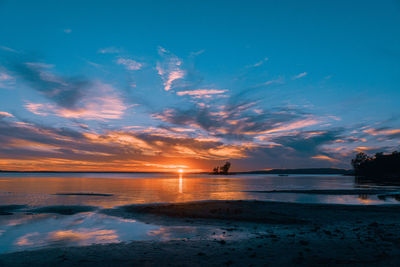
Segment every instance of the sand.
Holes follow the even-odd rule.
[[[0,205],[0,215],[11,215],[14,211],[22,209],[26,207],[26,205]]]
[[[97,209],[97,207],[91,206],[82,206],[76,205],[74,206],[58,205],[56,206],[48,206],[30,209],[26,210],[26,212],[31,213],[52,213],[64,215],[71,215],[83,212],[93,211]]]
[[[0,255],[0,266],[157,266],[312,266],[332,266],[339,265],[362,266],[368,265],[393,266],[400,266],[400,206],[357,206],[285,203],[253,201],[205,201],[189,203],[134,205],[100,211],[110,215],[140,220],[146,222],[169,225],[213,225],[227,230],[220,237],[213,240],[192,240],[188,239],[168,241],[138,241],[126,243],[80,247],[68,247],[19,252]],[[236,240],[229,240],[228,236],[237,231],[251,231],[252,237]]]
[[[310,190],[281,190],[259,191],[245,191],[243,192],[260,193],[294,193],[309,194],[330,195],[375,195],[382,194],[386,195],[395,194],[399,194],[398,190],[394,190],[372,189],[331,189],[333,190],[325,189],[314,189]]]

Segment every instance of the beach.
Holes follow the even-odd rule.
[[[362,266],[367,265],[396,266],[400,265],[400,206],[392,205],[366,206],[352,205],[288,203],[261,201],[227,201],[221,200],[163,204],[138,204],[98,210],[98,212],[124,219],[134,219],[139,221],[167,226],[211,226],[224,230],[213,239],[196,239],[186,238],[164,241],[138,241],[78,247],[61,247],[0,254],[0,266],[124,266],[268,266],[307,266],[324,266],[341,265]],[[241,232],[251,233],[245,237],[230,239],[229,237]]]

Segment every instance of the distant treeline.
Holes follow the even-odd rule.
[[[380,178],[400,178],[400,152],[395,151],[390,154],[377,153],[373,156],[369,156],[362,152],[358,153],[354,159],[352,159],[351,163],[354,169],[355,176],[373,177]]]
[[[353,174],[353,171],[351,170],[332,168],[306,168],[302,169],[279,169],[265,170],[253,171],[245,172],[241,172],[239,173],[250,174],[336,174],[349,175]]]

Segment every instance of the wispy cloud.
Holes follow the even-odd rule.
[[[11,86],[15,83],[15,77],[14,77],[7,73],[0,70],[0,88],[7,88]]]
[[[167,109],[160,113],[153,114],[154,117],[170,124],[182,126],[189,125],[193,125],[199,129],[204,130],[210,136],[223,138],[229,140],[252,140],[257,136],[282,131],[288,131],[314,125],[320,122],[309,115],[301,113],[289,108],[281,108],[274,110],[263,110],[257,109],[259,112],[254,112],[256,103],[252,102],[243,102],[241,103],[225,105],[221,108],[210,106],[198,107],[194,107],[190,109],[185,109],[173,108]]]
[[[321,121],[317,119],[312,116],[310,116],[310,117],[296,121],[287,123],[279,123],[275,124],[275,127],[271,129],[264,132],[265,133],[269,133],[282,132],[289,131],[297,129],[305,128],[306,127],[315,125],[321,123]]]
[[[371,136],[378,142],[385,142],[395,140],[400,140],[400,129],[396,128],[384,127],[380,127],[382,128],[371,128],[363,130],[363,132]]]
[[[25,104],[25,108],[34,114],[44,116],[54,115],[65,118],[74,119],[97,120],[101,120],[118,119],[122,117],[127,108],[120,97],[117,94],[114,88],[107,84],[96,82],[90,90],[94,93],[81,99],[75,108],[71,108],[53,105],[52,104],[30,103]]]
[[[400,129],[366,129],[368,130],[364,130],[364,132],[374,136],[377,135],[389,135],[400,134]]]
[[[0,46],[0,49],[5,51],[14,53],[18,53],[18,51],[9,47],[4,46]]]
[[[267,57],[266,57],[261,60],[253,64],[245,66],[247,67],[245,68],[254,68],[258,67],[262,65],[270,59]]]
[[[24,105],[26,109],[34,114],[39,115],[46,116],[50,114],[47,112],[53,112],[55,109],[54,105],[35,103],[28,103]]]
[[[378,149],[376,148],[378,147],[372,147],[362,146],[358,146],[355,150],[355,151],[360,152],[368,152],[374,150]]]
[[[326,155],[319,155],[311,157],[313,159],[325,160],[327,161],[334,162],[338,162],[338,160],[333,158]]]
[[[106,47],[108,48],[103,48],[98,50],[98,53],[103,54],[116,54],[121,52],[121,50],[115,47]]]
[[[122,117],[127,107],[115,88],[108,84],[103,83],[99,81],[93,81],[80,77],[67,77],[56,74],[54,65],[37,61],[28,61],[20,59],[9,65],[16,75],[24,81],[32,88],[36,90],[54,103],[28,103],[25,107],[34,114],[45,116],[50,114],[66,118],[94,120],[118,119]],[[123,61],[127,64],[132,63]]]
[[[175,84],[175,81],[184,78],[186,73],[182,68],[182,61],[176,56],[172,54],[168,51],[165,49],[161,47],[159,47],[159,53],[162,57],[164,61],[162,61],[157,62],[156,70],[157,69],[159,75],[160,75],[164,82],[164,87],[165,91],[170,91]]]
[[[204,53],[205,51],[206,50],[203,49],[193,52],[190,53],[190,56],[195,57],[200,55]]]
[[[308,73],[307,72],[303,72],[301,73],[300,73],[292,77],[293,80],[299,79],[304,77],[308,75]]]
[[[280,77],[277,79],[275,79],[264,82],[262,85],[269,86],[267,85],[278,84],[284,84],[285,82],[283,78],[284,77]]]
[[[131,59],[127,58],[118,58],[117,63],[117,64],[122,65],[128,70],[132,71],[139,70],[142,68],[143,64]]]
[[[180,96],[189,95],[187,96],[204,97],[211,97],[211,95],[220,94],[222,94],[228,91],[228,90],[209,89],[199,89],[195,90],[179,91],[176,94]]]
[[[7,112],[1,111],[0,112],[0,118],[3,117],[15,117],[13,115]]]
[[[14,72],[16,76],[24,81],[32,88],[36,90],[46,97],[59,105],[64,107],[73,108],[80,99],[85,95],[86,91],[90,84],[90,81],[81,77],[67,77],[55,74],[53,70],[54,66],[46,63],[33,61],[24,61],[24,59],[17,59],[8,66]]]

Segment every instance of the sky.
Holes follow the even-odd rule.
[[[350,168],[350,160],[358,153],[389,152],[400,149],[400,1],[207,1],[70,1],[16,1],[0,0],[0,170],[115,171],[207,171],[230,160],[234,171],[257,170],[276,168],[301,168],[324,167]]]

